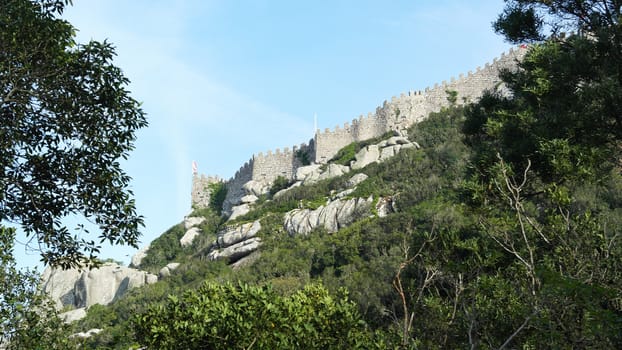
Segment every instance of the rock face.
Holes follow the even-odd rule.
[[[206,219],[203,217],[185,217],[184,220],[184,228],[187,230],[193,227],[196,227],[203,223]]]
[[[184,235],[180,239],[180,245],[183,247],[187,247],[191,245],[196,237],[200,235],[201,231],[198,227],[201,224],[206,220],[204,217],[184,217],[184,227],[186,231]]]
[[[212,245],[207,256],[209,260],[213,261],[218,260],[227,260],[228,263],[233,263],[253,253],[261,244],[261,238],[255,237],[261,228],[259,221],[249,223],[226,229],[220,232],[216,240]]]
[[[159,271],[159,276],[160,278],[164,278],[170,276],[172,271],[176,269],[180,266],[180,263],[173,262],[168,264]]]
[[[55,303],[59,310],[65,306],[72,306],[76,308],[88,307],[95,304],[105,305],[120,297],[130,289],[157,282],[157,276],[150,274],[146,272],[112,263],[105,263],[99,268],[80,271],[76,269],[65,270],[46,268],[43,274],[41,284],[43,289],[52,299]]]
[[[150,247],[150,245],[147,245],[139,250],[132,256],[131,260],[130,267],[137,268],[139,267],[142,262],[143,259],[145,258]]]
[[[319,227],[323,227],[330,232],[335,232],[341,228],[349,225],[358,219],[370,214],[370,209],[374,198],[370,196],[369,198],[354,198],[347,200],[338,199],[328,203],[326,206],[321,206],[315,210],[305,209],[295,209],[285,214],[284,223],[284,227],[290,235],[307,234]]]
[[[420,148],[416,142],[409,141],[406,137],[400,136],[394,136],[375,145],[368,146],[360,150],[355,156],[356,160],[351,163],[351,169],[360,169],[372,163],[381,162],[398,154],[400,150],[411,148]]]
[[[179,242],[182,247],[186,247],[190,246],[196,237],[199,236],[201,231],[197,228],[196,227],[192,227],[186,231],[184,235],[180,238]]]
[[[212,261],[221,260],[226,260],[230,263],[234,263],[244,257],[249,255],[253,252],[256,251],[261,244],[261,239],[256,237],[255,237],[224,248],[215,250],[208,254],[208,259]]]
[[[250,205],[247,203],[243,203],[243,204],[235,206],[232,207],[230,217],[229,215],[229,220],[233,220],[236,218],[246,214],[250,211]]]

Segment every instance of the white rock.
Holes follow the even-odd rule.
[[[258,220],[251,223],[247,223],[231,229],[219,232],[216,243],[218,247],[226,247],[237,243],[253,237],[260,231],[261,225]]]
[[[244,204],[232,207],[232,212],[228,220],[232,220],[240,216],[247,214],[250,210],[250,208],[249,204]]]
[[[131,260],[130,267],[137,268],[139,267],[142,261],[146,256],[151,245],[147,245],[137,251],[132,257]]]
[[[338,199],[344,198],[345,197],[349,195],[354,192],[355,189],[353,188],[349,188],[351,189],[347,189],[338,193],[332,197],[333,200]]]
[[[162,278],[170,276],[172,271],[176,269],[180,266],[180,263],[173,262],[168,264],[159,271],[159,277]]]
[[[301,186],[303,183],[302,181],[298,181],[296,182],[287,188],[283,189],[279,191],[273,195],[273,198],[277,198],[277,199],[283,195],[291,189],[297,187]]]
[[[346,182],[346,186],[348,187],[352,187],[356,186],[368,178],[368,176],[367,175],[363,173],[360,173],[353,176]]]
[[[218,249],[211,252],[207,256],[210,261],[223,260],[228,260],[229,263],[233,263],[257,250],[261,243],[261,238],[256,237],[246,240],[222,249]]]
[[[340,176],[349,172],[351,167],[337,164],[329,164],[326,169],[326,170],[322,172],[318,178],[319,181],[336,177]]]
[[[252,264],[259,258],[261,254],[260,251],[257,250],[231,264],[230,266],[235,270]]]
[[[89,307],[95,304],[99,304],[106,305],[115,300],[127,292],[127,290],[145,285],[147,281],[147,272],[120,266],[116,264],[107,263],[99,268],[86,271],[82,273],[74,288],[74,293],[76,301],[75,306],[80,307],[84,306]]]
[[[396,154],[395,147],[397,146],[388,146],[384,148],[383,147],[381,151],[379,160],[382,161],[394,156]]]
[[[88,307],[95,304],[105,305],[118,298],[132,288],[138,287],[157,280],[157,276],[150,274],[146,272],[112,263],[105,263],[99,268],[87,270],[70,269],[66,270],[47,268],[42,277],[41,284],[44,292],[48,294],[55,303],[58,310],[66,306],[72,306],[78,308]]]
[[[190,227],[192,228],[188,229],[179,241],[182,247],[187,247],[191,245],[195,238],[199,235],[200,235],[201,230],[196,227]]]
[[[55,301],[56,308],[60,310],[66,305],[77,305],[73,291],[76,283],[82,274],[82,271],[75,269],[64,270],[60,269],[47,267],[44,271],[41,278],[42,289],[49,295],[51,299]]]
[[[418,143],[414,142],[408,144],[402,145],[402,149],[407,149],[414,148],[419,149],[420,147]]]
[[[151,274],[147,274],[146,279],[146,284],[153,284],[157,282],[158,282],[158,276]]]
[[[270,185],[261,181],[258,181],[253,180],[246,182],[243,186],[243,188],[246,194],[250,194],[254,195],[258,197],[269,192],[270,188]]]
[[[313,165],[304,166],[297,168],[294,178],[295,180],[300,181],[304,181],[308,175],[319,170],[321,166],[320,164],[311,164]]]
[[[379,149],[377,145],[369,145],[358,152],[355,156],[356,160],[352,162],[351,169],[359,169],[379,160],[380,156]]]
[[[409,144],[410,142],[407,138],[400,136],[396,136],[389,138],[387,141],[387,145],[400,145]]]
[[[330,232],[335,232],[339,229],[349,225],[356,220],[369,214],[370,209],[373,199],[371,196],[367,199],[361,198],[355,198],[347,200],[338,199],[329,203],[314,210],[306,209],[295,209],[285,214],[284,219],[284,227],[290,235],[302,234],[305,235],[319,227],[323,227]]]
[[[79,320],[85,317],[86,315],[86,308],[82,307],[83,308],[80,308],[69,311],[59,314],[59,316],[63,322],[67,323],[71,323],[75,321]]]
[[[249,195],[244,196],[240,199],[241,203],[255,203],[258,199],[258,197],[254,195],[251,194]]]
[[[201,217],[186,217],[184,220],[184,226],[185,230],[188,230],[193,227],[196,227],[203,223],[206,219],[207,218]]]

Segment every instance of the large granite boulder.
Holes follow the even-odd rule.
[[[219,232],[217,238],[212,244],[207,257],[210,261],[221,260],[226,260],[229,264],[234,263],[256,251],[261,244],[261,239],[255,236],[261,230],[261,225],[259,221],[257,221],[227,228]]]
[[[310,165],[304,166],[297,168],[296,171],[294,178],[297,181],[303,181],[307,178],[306,177],[315,172],[319,173],[321,166],[320,164],[314,164]]]
[[[242,241],[222,249],[217,249],[210,252],[207,257],[211,261],[221,260],[225,260],[229,263],[233,263],[249,255],[257,250],[261,244],[261,239],[257,237],[255,237]]]
[[[43,291],[47,293],[56,304],[58,309],[68,306],[79,308],[88,307],[95,304],[106,305],[122,296],[130,289],[157,282],[157,276],[146,272],[112,263],[106,263],[98,268],[80,270],[76,269],[65,270],[47,267],[42,276],[41,284]]]
[[[147,245],[140,249],[132,256],[131,260],[130,267],[134,268],[138,268],[142,262],[142,261],[147,255],[150,245]]]
[[[257,219],[257,221],[226,229],[218,233],[218,236],[214,245],[218,247],[226,247],[237,243],[253,237],[258,233],[261,228],[261,223]]]
[[[201,232],[199,228],[195,227],[191,227],[191,228],[187,230],[183,236],[181,237],[179,241],[181,246],[185,248],[191,245],[196,237],[200,235]]]
[[[234,206],[232,207],[230,216],[229,216],[228,220],[233,220],[250,212],[251,208],[249,204],[245,203],[240,205]]]
[[[352,169],[359,169],[379,160],[380,156],[380,150],[378,145],[370,145],[358,151],[354,158],[357,159],[351,163]]]
[[[86,317],[86,307],[76,309],[72,310],[59,314],[59,317],[66,323],[71,323]]]
[[[205,222],[206,218],[204,217],[185,217],[184,220],[184,226],[185,230],[188,230],[193,227],[196,227]]]
[[[160,270],[158,275],[160,279],[161,278],[169,277],[173,271],[179,267],[180,265],[180,263],[174,262],[168,264]]]
[[[323,227],[329,232],[335,232],[341,228],[349,225],[356,220],[369,215],[371,212],[370,208],[374,197],[370,196],[369,198],[338,199],[330,202],[325,206],[321,206],[315,210],[305,209],[295,209],[285,214],[284,223],[284,227],[290,235],[307,234],[319,227]]]

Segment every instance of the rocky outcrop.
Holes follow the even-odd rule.
[[[234,263],[256,251],[261,244],[261,239],[255,236],[261,230],[261,225],[259,221],[255,221],[226,229],[218,233],[218,236],[211,246],[207,255],[208,260],[212,261],[219,260],[225,260],[229,263]]]
[[[190,216],[184,218],[184,226],[185,230],[187,230],[193,227],[196,227],[203,223],[206,220],[205,217],[190,217]]]
[[[235,206],[232,207],[230,217],[229,215],[229,220],[233,220],[250,212],[250,205],[247,203],[243,203],[243,204]]]
[[[130,267],[135,268],[139,268],[142,261],[147,255],[150,245],[146,245],[146,246],[137,251],[132,257],[131,260]]]
[[[59,269],[46,268],[42,276],[41,284],[43,291],[47,293],[55,303],[58,309],[65,307],[73,307],[77,309],[97,304],[106,305],[122,296],[130,289],[157,282],[157,276],[146,272],[112,263],[106,263],[98,268],[80,270],[76,269],[63,270]]]
[[[356,186],[367,179],[368,177],[366,174],[362,173],[358,173],[350,178],[346,183],[346,186],[349,187],[354,187]]]
[[[206,219],[203,217],[184,217],[184,227],[186,231],[184,235],[180,239],[180,245],[183,247],[187,247],[191,245],[196,237],[200,235],[201,231],[198,226],[202,224]]]
[[[164,278],[170,276],[172,272],[180,266],[180,263],[173,262],[168,264],[159,271],[159,278]]]
[[[208,254],[208,259],[211,261],[221,260],[225,260],[229,263],[233,263],[249,255],[258,249],[261,244],[261,238],[255,237],[235,244],[221,249],[217,249],[213,251]]]
[[[379,217],[384,217],[390,214],[391,213],[397,212],[397,209],[394,198],[395,197],[389,196],[385,197],[381,197],[377,202],[375,208],[376,208],[376,212]]]
[[[343,175],[350,171],[350,167],[342,165],[336,164],[331,163],[330,165],[329,163],[323,171],[322,168],[318,168],[310,173],[304,178],[303,183],[305,185],[313,184],[320,181],[324,180],[329,179]]]
[[[403,136],[395,136],[376,144],[365,147],[358,152],[355,156],[356,160],[351,163],[351,169],[360,169],[372,163],[381,162],[396,155],[401,149],[416,148],[421,148],[416,142],[412,142]]]
[[[84,307],[80,308],[62,313],[58,316],[66,323],[71,323],[75,321],[79,320],[85,317],[86,315],[86,309],[87,308]]]
[[[284,227],[290,235],[307,234],[319,227],[323,227],[329,232],[335,232],[341,228],[349,225],[356,220],[369,215],[371,213],[370,209],[374,198],[370,196],[369,198],[353,198],[348,200],[342,199],[338,199],[330,202],[325,206],[321,206],[315,210],[305,209],[295,209],[285,214],[284,223]]]
[[[199,228],[195,227],[191,227],[193,228],[188,229],[180,239],[179,241],[181,246],[185,248],[191,245],[196,237],[200,235],[201,232]]]

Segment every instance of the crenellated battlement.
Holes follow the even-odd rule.
[[[314,137],[307,144],[286,148],[257,153],[237,171],[234,177],[227,181],[228,193],[224,206],[234,205],[236,200],[243,196],[242,186],[247,182],[253,180],[268,184],[281,175],[289,180],[293,179],[296,169],[306,161],[323,164],[327,162],[342,148],[350,143],[380,136],[391,130],[402,132],[415,123],[419,122],[433,112],[437,112],[451,103],[447,100],[447,91],[455,91],[457,95],[456,104],[462,104],[472,102],[480,98],[485,91],[500,88],[499,72],[503,69],[511,69],[516,67],[516,62],[523,58],[526,48],[516,48],[502,54],[483,66],[479,66],[473,71],[449,79],[417,91],[410,91],[390,98],[377,107],[374,113],[368,113],[341,125],[336,125],[333,129],[327,128],[322,131],[317,130]]]

